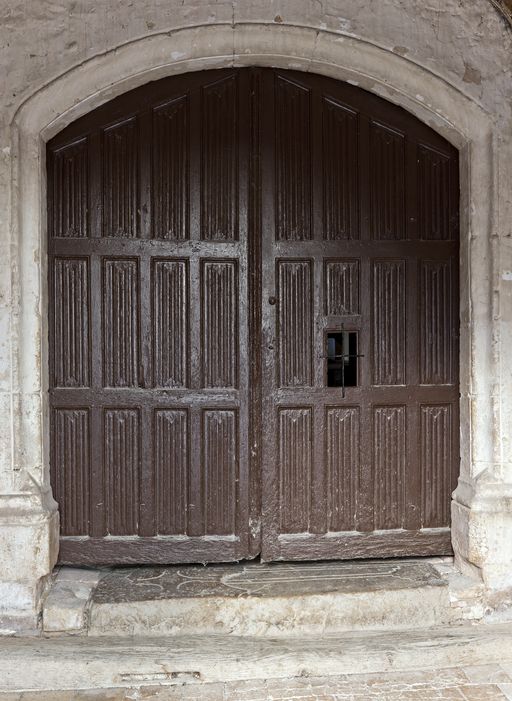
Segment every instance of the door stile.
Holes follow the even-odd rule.
[[[313,386],[325,397],[323,402],[309,402],[306,389],[303,403],[310,406],[312,414],[312,452],[309,532],[319,534],[325,533],[328,529],[328,464],[326,458],[325,405],[328,400],[325,378],[325,336],[327,325],[324,310],[323,279],[324,270],[323,257],[316,252],[322,250],[325,234],[324,215],[325,217],[324,181],[326,176],[323,159],[324,155],[323,130],[323,94],[321,88],[312,88],[310,95],[310,141],[311,167],[310,180],[312,184],[312,240],[304,246],[309,249],[308,256],[313,269],[312,304],[313,308],[312,369]]]
[[[240,540],[239,549],[246,557],[249,553],[249,513],[250,445],[251,414],[253,410],[251,403],[251,349],[251,307],[250,288],[251,264],[249,259],[251,228],[251,204],[250,195],[252,158],[251,154],[252,132],[251,116],[252,102],[250,96],[251,78],[248,70],[241,70],[238,75],[237,97],[238,105],[237,141],[238,155],[238,240],[232,244],[238,251],[237,257],[239,266],[238,275],[238,326],[237,330],[239,354],[238,360],[237,407],[237,440],[239,459],[239,471],[237,485],[236,531]]]
[[[418,281],[420,277],[421,260],[416,253],[418,234],[418,183],[416,163],[416,153],[417,147],[411,139],[407,138],[405,152],[405,224],[406,238],[410,247],[409,255],[406,259],[406,281],[407,297],[406,324],[408,331],[406,335],[406,381],[409,386],[419,387],[420,383],[419,361],[420,353],[417,321],[420,316]],[[421,401],[413,396],[408,399],[406,410],[407,414],[406,427],[406,459],[404,479],[404,498],[405,508],[403,518],[403,528],[413,531],[419,530],[422,525],[421,502],[421,455],[419,415]]]
[[[138,222],[140,239],[145,240],[151,239],[154,234],[154,230],[152,212],[151,191],[152,179],[152,157],[151,148],[153,141],[153,137],[152,110],[149,109],[141,113],[138,123],[139,141],[139,150],[140,176],[138,186],[139,207],[138,216]]]
[[[262,398],[262,246],[262,180],[261,163],[262,73],[260,69],[251,69],[248,73],[250,140],[249,150],[248,205],[247,213],[248,221],[248,231],[249,333],[251,341],[248,345],[249,389],[248,464],[249,473],[248,486],[249,491],[248,500],[249,519],[248,530],[248,551],[250,557],[256,557],[261,552],[262,464],[262,444],[265,438],[263,433]]]
[[[88,258],[90,273],[90,306],[91,314],[97,316],[90,321],[91,390],[98,392],[102,389],[103,381],[102,312],[102,257],[94,254],[98,248],[103,231],[103,175],[100,154],[102,147],[102,136],[97,132],[90,136],[89,170],[90,184],[89,193],[90,215],[88,234],[93,241],[91,254]],[[106,534],[106,513],[104,493],[105,476],[104,471],[103,409],[96,398],[91,404],[89,411],[90,431],[89,438],[91,461],[90,502],[90,521],[89,532],[93,538],[103,538]]]
[[[157,534],[156,525],[157,516],[156,499],[156,477],[155,470],[153,409],[151,403],[141,400],[139,417],[141,429],[139,435],[140,452],[139,483],[139,517],[138,532],[141,537],[151,537]],[[145,245],[139,259],[138,269],[139,309],[138,317],[139,325],[139,347],[138,385],[143,391],[154,387],[153,352],[152,348],[154,309],[152,303],[153,280],[151,250]],[[147,242],[153,235],[151,192],[152,188],[152,157],[151,148],[153,143],[152,124],[152,111],[146,110],[141,114],[138,124],[139,140],[139,149],[138,153],[140,173],[138,184],[139,205],[138,210],[140,239]]]
[[[460,389],[459,369],[460,346],[460,320],[459,291],[461,283],[460,276],[459,251],[457,247],[450,256],[454,290],[452,305],[452,340],[453,338],[452,376],[457,384],[457,389]],[[451,455],[450,494],[456,489],[460,472],[460,464],[461,460],[460,451],[460,406],[459,399],[461,395],[459,390],[454,396],[451,406],[453,417],[451,426],[452,434],[451,439],[452,451]],[[453,201],[458,202],[459,198],[457,163],[453,163],[451,176],[452,182]],[[458,234],[458,207],[455,227]]]
[[[198,246],[201,239],[201,202],[202,182],[201,184],[203,137],[201,126],[201,118],[203,103],[202,89],[188,91],[189,138],[189,178],[188,201],[189,223],[189,241],[192,246]],[[189,352],[189,380],[191,389],[199,393],[202,386],[201,361],[200,353],[194,350],[201,348],[201,312],[199,299],[200,291],[200,262],[198,256],[190,256],[187,263],[189,296],[188,324],[190,341]],[[190,440],[190,479],[188,509],[188,532],[190,536],[199,538],[205,531],[204,496],[205,490],[203,469],[204,461],[201,440]],[[190,437],[202,436],[202,415],[198,403],[193,402],[188,409],[189,415]]]
[[[96,398],[91,404],[89,412],[90,428],[91,482],[91,495],[90,532],[92,537],[100,538],[106,535],[105,501],[104,496],[103,422],[103,409]],[[103,353],[101,337],[101,330],[102,320],[90,324],[91,344],[91,358],[97,359],[91,363],[91,384],[93,391],[99,392],[102,383],[103,369]],[[102,284],[101,257],[92,254],[89,258],[90,272],[90,308],[92,313],[100,317],[102,316],[102,303],[101,294]]]
[[[358,229],[354,234],[354,239],[359,239],[361,247],[359,258],[360,276],[359,317],[360,334],[359,341],[362,356],[359,368],[361,388],[370,388],[372,384],[372,340],[371,319],[372,297],[371,276],[372,258],[363,252],[365,247],[369,245],[371,235],[370,230],[371,195],[370,190],[370,162],[371,156],[369,147],[370,133],[370,121],[367,115],[359,112],[357,119],[358,149],[358,178],[359,214]],[[355,529],[360,532],[372,532],[374,527],[373,484],[374,480],[373,459],[373,433],[371,401],[363,401],[362,396],[358,404],[359,418],[359,463],[355,471],[357,475]]]
[[[276,126],[274,72],[264,71],[261,78],[262,112],[261,165],[262,185],[261,190],[262,226],[262,403],[263,430],[262,435],[262,533],[261,556],[262,561],[270,561],[277,558],[279,554],[277,535],[279,531],[279,485],[277,477],[279,458],[277,447],[277,414],[272,395],[272,389],[277,381],[277,372],[276,361],[279,350],[276,324],[279,301],[276,286],[276,265],[273,252],[273,245],[276,233],[275,189],[276,180],[275,165],[275,130]]]
[[[374,450],[372,413],[373,409],[371,398],[368,394],[368,390],[372,385],[372,337],[371,322],[372,290],[371,277],[372,259],[367,256],[361,256],[360,261],[361,276],[360,281],[360,313],[360,351],[362,355],[360,367],[361,396],[356,399],[359,415],[359,464],[356,468],[357,481],[355,527],[358,532],[371,532],[374,528],[374,504],[373,495],[374,475],[373,454]],[[361,235],[364,236],[366,232],[362,228]]]
[[[188,100],[187,110],[188,114],[188,126],[187,133],[189,158],[188,163],[188,180],[187,205],[189,230],[187,238],[191,241],[201,241],[201,165],[202,159],[203,137],[201,126],[201,119],[203,104],[202,90],[200,88],[195,90],[190,89],[186,92]]]
[[[140,445],[141,475],[139,489],[140,489],[139,522],[138,532],[141,537],[150,537],[156,535],[155,521],[157,512],[156,505],[156,489],[155,478],[153,444],[152,436],[153,432],[153,411],[151,407],[143,404],[140,409],[141,432],[140,437]]]
[[[187,208],[189,219],[189,240],[191,246],[199,246],[201,238],[201,165],[203,142],[201,126],[202,102],[202,89],[188,91],[188,132],[189,148],[188,197]],[[199,395],[202,384],[200,353],[196,349],[201,348],[201,312],[199,300],[200,290],[200,262],[198,256],[192,255],[187,258],[187,280],[189,301],[187,322],[189,331],[190,344],[188,348],[189,364],[189,387]],[[190,440],[189,459],[190,474],[187,512],[188,534],[194,538],[199,538],[205,531],[204,496],[205,490],[203,469],[204,461],[201,440]],[[188,411],[189,437],[202,436],[201,410],[196,402],[191,402]]]
[[[203,464],[204,466],[204,457],[201,442],[197,440],[190,440],[190,481],[188,507],[188,527],[187,532],[192,537],[200,537],[205,531],[205,515],[204,510],[201,505],[206,501],[204,495],[205,489]],[[190,408],[189,413],[190,436],[201,436],[203,431],[201,411],[199,408]]]

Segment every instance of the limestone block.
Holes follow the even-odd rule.
[[[26,514],[27,522],[20,522],[18,517],[14,522],[10,521],[8,516],[4,517],[0,514],[0,560],[2,564],[2,581],[20,581],[36,579],[48,575],[56,562],[58,549],[58,540],[56,536],[58,532],[58,514],[56,512],[46,515],[42,514],[35,520],[31,520],[31,514]],[[0,610],[3,603],[0,599]]]
[[[50,593],[43,610],[43,630],[46,632],[77,632],[83,629],[85,622],[85,611],[90,592],[90,588],[85,585],[78,587],[67,586],[62,583],[54,585]]]
[[[78,633],[84,629],[86,622],[87,607],[93,589],[100,579],[100,573],[96,570],[91,570],[72,568],[62,568],[58,573],[44,605],[43,614],[43,631],[48,632],[55,632]]]
[[[71,583],[91,585],[91,588],[97,584],[102,575],[101,571],[94,569],[81,568],[73,567],[63,567],[58,571],[57,582],[60,583]]]
[[[423,563],[392,562],[350,563],[333,562],[327,564],[309,563],[284,566],[246,565],[213,566],[208,570],[195,566],[160,568],[118,569],[105,576],[93,594],[88,625],[88,636],[135,635],[209,635],[220,634],[240,636],[295,637],[334,634],[342,631],[434,626],[450,622],[451,612],[447,583],[430,565]]]
[[[488,502],[485,509],[479,508],[476,503],[471,508],[453,501],[452,506],[452,535],[456,557],[456,563],[462,571],[473,576],[479,576],[490,590],[505,590],[512,589],[512,511],[504,511],[501,504],[497,502],[495,506],[496,510],[492,510],[492,502]]]
[[[502,666],[512,663],[512,626],[507,625],[461,626],[412,631],[401,631],[367,634],[359,632],[333,636],[286,639],[241,638],[232,636],[198,636],[174,638],[123,638],[56,637],[42,641],[11,639],[0,641],[0,691],[12,692],[29,689],[52,690],[65,688],[69,690],[156,684],[180,687],[198,682],[212,683],[246,679],[259,680],[275,677],[296,677],[304,679],[324,675],[365,674],[417,669],[428,670],[431,678],[434,671],[463,665],[472,666],[495,663],[498,658]],[[409,698],[440,698],[435,695],[422,696],[421,692]],[[76,698],[70,691],[68,698]]]
[[[4,509],[0,514],[0,561],[2,565],[0,577],[0,633],[5,634],[34,632],[38,630],[41,601],[47,585],[48,578],[57,559],[58,547],[58,512],[27,513]]]

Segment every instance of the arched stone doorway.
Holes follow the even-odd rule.
[[[12,167],[10,174],[11,325],[12,397],[5,405],[6,426],[10,421],[12,437],[2,471],[1,549],[6,555],[2,583],[4,611],[17,625],[33,625],[46,579],[58,554],[58,514],[50,491],[49,451],[46,305],[46,206],[45,143],[74,120],[123,92],[167,75],[237,65],[270,65],[313,72],[354,83],[403,107],[436,130],[459,149],[461,182],[461,332],[460,343],[461,471],[452,506],[452,541],[458,566],[483,578],[490,587],[505,588],[509,581],[511,519],[507,499],[510,470],[505,451],[510,414],[507,394],[498,389],[499,378],[507,378],[508,362],[500,349],[509,334],[496,309],[500,299],[507,300],[510,255],[506,246],[506,189],[510,174],[507,143],[499,141],[507,118],[501,113],[496,117],[449,69],[434,73],[427,59],[408,60],[375,41],[339,34],[316,26],[246,22],[242,18],[235,23],[178,28],[129,41],[99,54],[44,78],[20,102],[8,133]]]
[[[459,472],[458,423],[458,153],[447,141],[403,110],[353,86],[310,74],[264,69],[234,69],[168,78],[128,93],[72,124],[48,144],[51,449],[52,486],[61,508],[61,562],[118,563],[240,560],[260,554],[265,560],[340,558],[451,554],[450,503]]]

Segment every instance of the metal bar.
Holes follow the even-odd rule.
[[[343,359],[355,357],[365,357],[365,355],[363,354],[343,354],[339,355],[326,355],[318,356],[318,359],[332,359],[330,360],[339,359]]]

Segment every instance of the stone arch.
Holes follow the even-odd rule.
[[[496,8],[499,13],[501,13],[506,20],[508,22],[512,25],[512,0],[490,0],[491,4]]]

